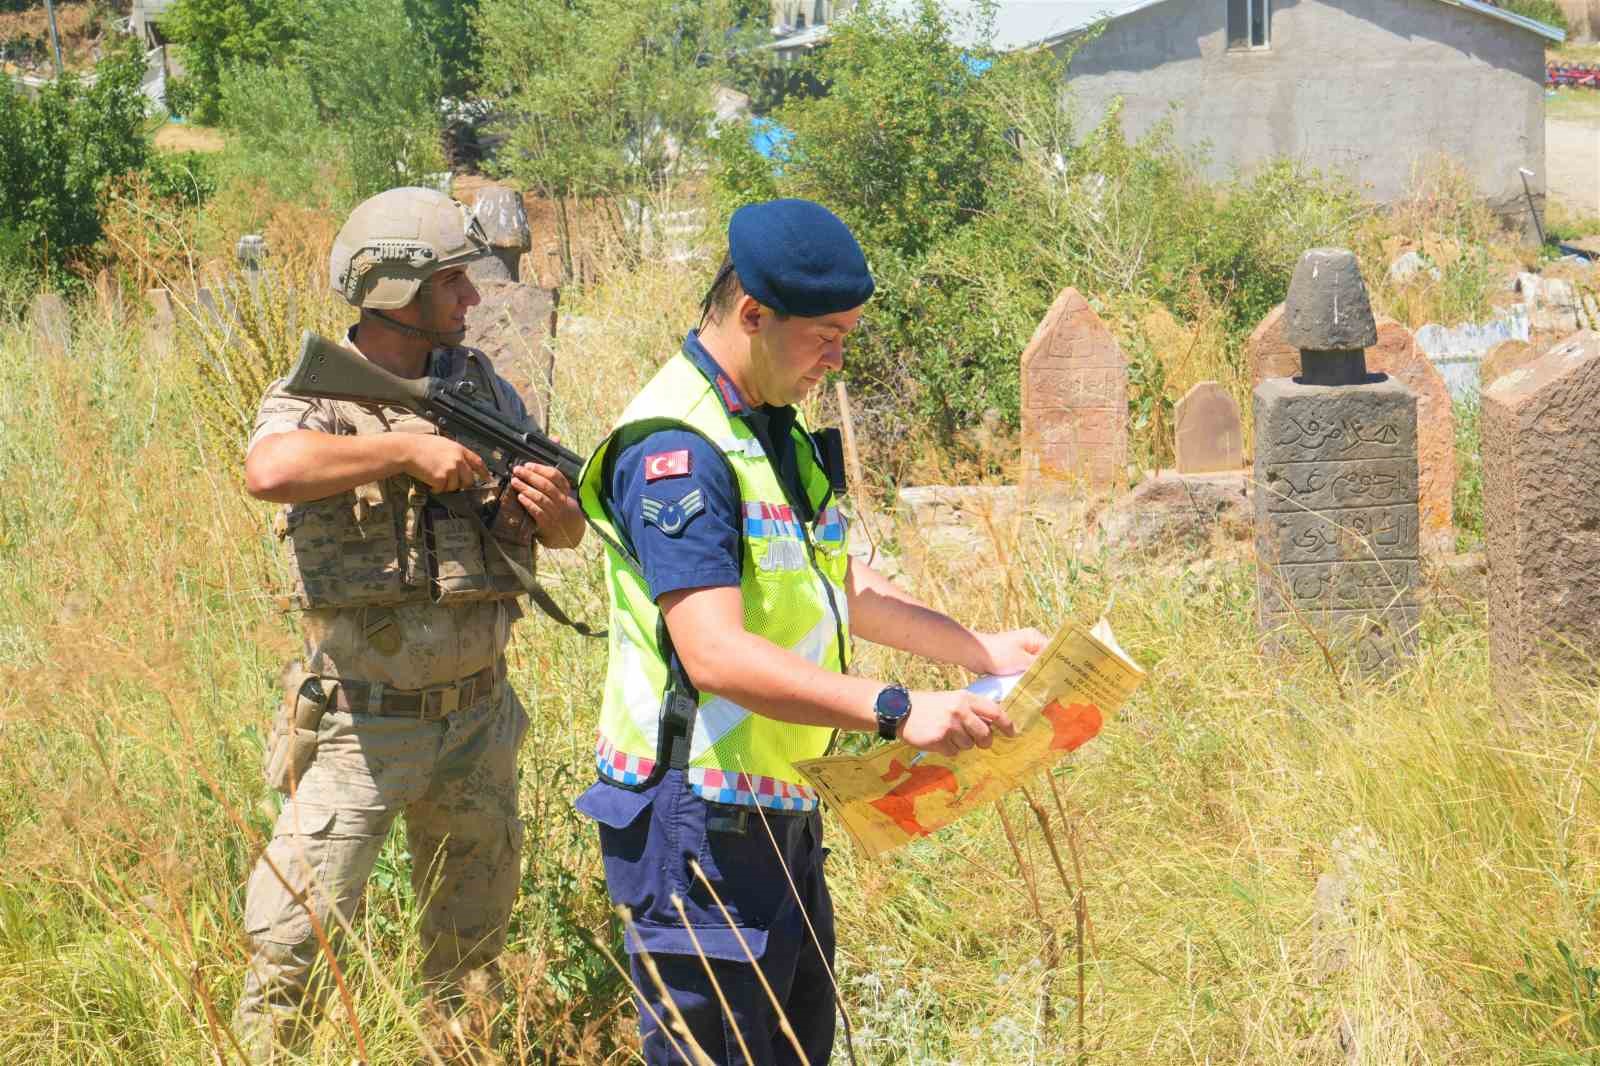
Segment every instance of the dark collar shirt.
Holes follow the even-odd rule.
[[[736,587],[740,584],[742,503],[737,483],[718,449],[697,433],[681,429],[662,429],[619,440],[610,474],[612,515],[640,562],[651,597],[656,601],[665,593],[689,588]],[[707,377],[731,418],[742,419],[759,441],[804,519],[813,519],[798,474],[794,428],[797,413],[792,406],[751,406],[691,330],[683,344],[683,354]]]

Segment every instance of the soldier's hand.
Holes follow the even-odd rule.
[[[582,513],[568,481],[556,468],[542,464],[526,463],[514,468],[511,486],[522,506],[534,520],[539,541],[551,548],[571,548],[581,542],[586,527]]]
[[[453,440],[437,434],[394,434],[403,450],[402,460],[405,473],[427,485],[433,491],[439,493],[459,491],[470,487],[488,476],[487,466],[477,454]]]
[[[900,738],[917,749],[953,756],[973,747],[990,748],[995,731],[1007,737],[1015,736],[1015,728],[998,703],[965,691],[919,691],[911,694],[911,710],[901,728]]]

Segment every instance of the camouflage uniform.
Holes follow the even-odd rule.
[[[244,920],[252,952],[234,1026],[252,1054],[263,1060],[304,1034],[317,1012],[328,982],[312,976],[320,951],[307,906],[331,938],[352,916],[396,814],[405,811],[414,890],[423,907],[421,921],[425,978],[452,994],[469,971],[492,962],[501,950],[519,878],[522,826],[517,818],[516,753],[529,718],[505,679],[503,652],[520,608],[503,589],[498,595],[445,605],[422,599],[397,604],[307,607],[303,614],[304,664],[330,692],[316,735],[316,753],[282,808],[271,840],[249,879]],[[380,431],[435,433],[432,426],[403,411],[361,409],[349,404],[291,397],[278,381],[261,403],[250,445],[269,435],[306,428],[332,434]],[[462,373],[466,349],[438,348],[430,356],[429,374],[448,377]],[[493,391],[503,414],[527,418],[515,391],[496,377]],[[426,717],[402,717],[383,712],[396,699],[421,699]],[[291,565],[299,592],[319,577],[297,564],[291,535]],[[374,486],[363,486],[332,500],[358,508]],[[411,500],[427,499],[416,485]],[[295,507],[284,509],[292,525]]]

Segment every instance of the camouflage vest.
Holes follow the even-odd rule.
[[[414,603],[456,604],[481,600],[512,599],[525,589],[494,545],[488,544],[481,523],[452,513],[466,504],[478,512],[495,498],[495,485],[485,485],[450,495],[454,508],[447,508],[420,482],[406,475],[398,475],[319,500],[285,505],[274,527],[287,552],[291,605],[306,609],[393,606]],[[433,427],[405,410],[339,401],[333,403],[341,435],[364,435],[395,431],[436,432]],[[476,401],[504,415],[509,408],[500,383],[476,350],[452,348],[450,373],[442,375],[445,381],[471,380]]]

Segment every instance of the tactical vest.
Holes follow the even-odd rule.
[[[287,552],[292,605],[307,609],[394,606],[412,603],[458,604],[471,601],[509,599],[524,593],[524,587],[495,546],[487,542],[483,526],[463,513],[480,514],[496,495],[495,485],[481,486],[444,497],[431,495],[426,485],[406,475],[397,475],[318,500],[284,506],[274,527]],[[472,380],[475,400],[504,415],[510,406],[481,354],[469,349],[450,350],[452,365],[446,381]],[[415,418],[407,412],[341,401],[333,403],[341,436],[386,433],[394,420]]]
[[[833,735],[829,728],[784,723],[753,713],[725,698],[695,692],[670,652],[671,640],[636,559],[613,518],[610,497],[614,453],[632,432],[674,428],[695,431],[718,449],[735,478],[743,512],[741,582],[745,629],[828,670],[843,672],[849,660],[846,529],[811,437],[798,417],[794,427],[799,475],[816,519],[807,524],[790,500],[756,436],[742,419],[730,416],[710,381],[681,353],[668,362],[625,410],[616,428],[589,459],[580,477],[579,499],[587,518],[606,544],[610,610],[608,671],[598,731],[597,767],[602,778],[636,790],[652,785],[670,765],[683,768],[691,788],[708,801],[794,811],[813,810],[818,800],[793,763],[825,754]]]

